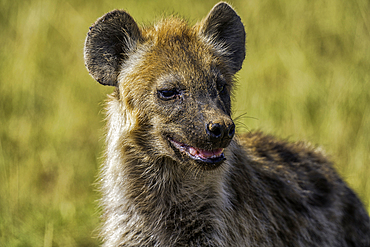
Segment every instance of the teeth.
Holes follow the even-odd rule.
[[[188,150],[189,153],[194,156],[197,156],[198,152],[199,153],[195,148],[191,147],[189,147]]]
[[[188,153],[191,156],[203,159],[208,159],[217,158],[221,156],[223,152],[224,149],[222,148],[217,149],[213,150],[206,150],[200,149],[193,147],[187,145],[182,143],[176,142],[178,141],[171,140],[171,141],[177,149],[178,149],[182,152]]]

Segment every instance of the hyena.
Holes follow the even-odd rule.
[[[235,126],[231,116],[231,96],[235,73],[241,69],[245,54],[245,30],[240,18],[230,5],[222,2],[214,6],[206,18],[192,27],[177,17],[170,17],[150,27],[140,27],[128,13],[122,10],[115,10],[98,19],[91,27],[86,39],[84,54],[86,67],[93,78],[103,85],[108,85],[116,87],[107,104],[106,159],[102,168],[101,180],[103,219],[101,234],[104,246],[319,246],[370,246],[370,224],[369,217],[358,197],[340,178],[323,152],[303,143],[290,143],[256,131],[234,139]]]

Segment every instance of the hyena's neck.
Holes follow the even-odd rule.
[[[191,241],[200,243],[200,245],[195,244],[195,246],[223,246],[224,239],[220,236],[225,236],[226,226],[223,214],[227,211],[228,203],[228,198],[223,186],[221,174],[213,174],[213,176],[202,177],[200,173],[196,175],[189,173],[180,174],[178,169],[173,169],[176,164],[169,160],[164,159],[151,163],[147,163],[141,159],[124,155],[119,157],[108,158],[107,167],[103,176],[103,200],[106,223],[106,237],[111,238],[117,246],[123,243],[127,246],[136,245],[131,241],[137,241],[138,246],[150,246],[156,244],[160,246],[185,246]],[[148,240],[148,236],[153,237]]]
[[[228,199],[224,184],[227,171],[223,169],[208,172],[185,170],[184,165],[177,164],[168,158],[152,159],[141,152],[136,152],[135,145],[131,145],[127,133],[127,116],[108,114],[107,157],[103,170],[102,177],[103,207],[105,224],[102,237],[106,238],[106,246],[150,246],[154,244],[161,246],[171,246],[175,243],[179,246],[184,246],[192,242],[201,246],[222,246],[224,241],[220,236],[225,236],[225,224],[223,214],[228,206]],[[114,126],[109,124],[114,122]]]

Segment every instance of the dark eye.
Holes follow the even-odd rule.
[[[225,89],[226,85],[226,83],[224,82],[218,82],[217,84],[217,88],[218,92],[223,93]]]
[[[158,90],[158,97],[163,100],[170,100],[175,98],[180,94],[178,90],[174,89],[165,89],[163,90]]]

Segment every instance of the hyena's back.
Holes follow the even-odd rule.
[[[302,143],[289,144],[258,132],[245,135],[234,141],[235,126],[231,117],[231,95],[234,74],[241,68],[245,55],[245,31],[240,18],[227,3],[218,3],[204,20],[193,27],[174,17],[160,22],[153,27],[140,28],[129,14],[121,10],[112,11],[101,18],[90,28],[85,45],[85,63],[91,75],[101,84],[115,86],[115,90],[109,99],[107,107],[107,149],[101,177],[102,199],[104,225],[101,233],[105,246],[331,246],[370,246],[370,223],[368,215],[358,198],[339,177],[328,160],[321,152]]]

